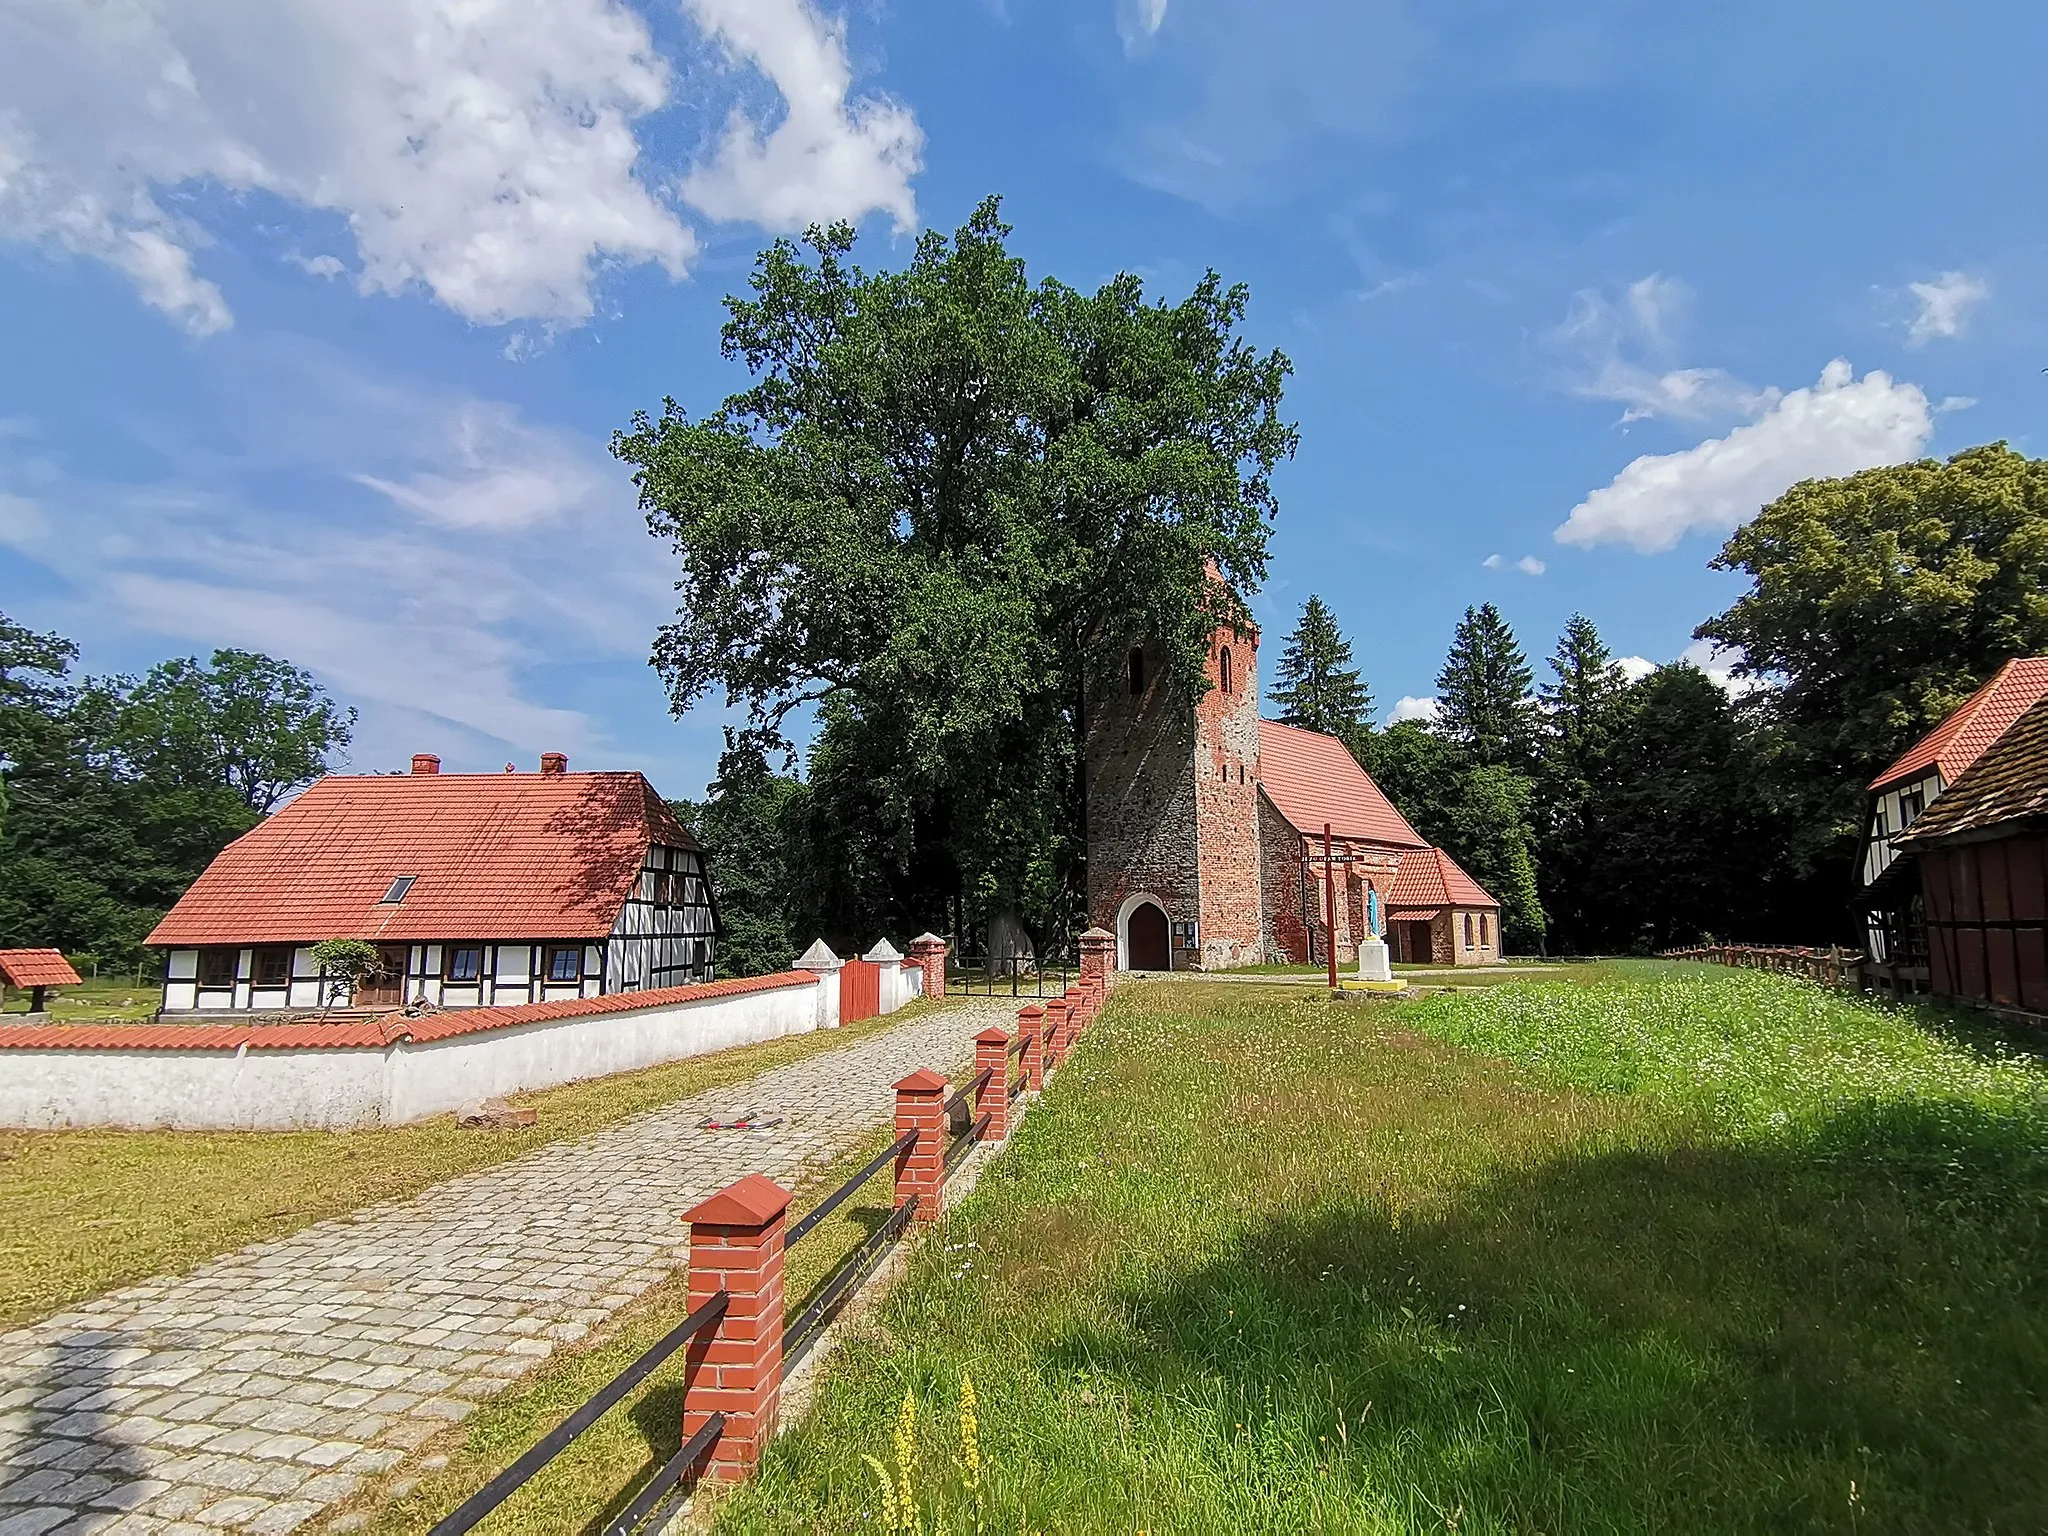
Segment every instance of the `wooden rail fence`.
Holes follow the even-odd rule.
[[[1719,944],[1661,951],[1662,958],[1708,962],[1739,968],[1756,969],[1803,976],[1830,985],[1855,984],[1862,956],[1838,947],[1821,948]]]

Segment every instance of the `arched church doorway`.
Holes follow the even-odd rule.
[[[1151,970],[1162,971],[1170,969],[1168,918],[1159,906],[1148,901],[1138,905],[1128,915],[1126,930],[1128,968],[1135,970]]]

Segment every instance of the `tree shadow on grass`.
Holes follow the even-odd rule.
[[[2048,1246],[2042,1239],[2048,1172],[2026,1124],[1952,1104],[1859,1111],[1782,1146],[1611,1150],[1567,1155],[1489,1180],[1449,1210],[1400,1213],[1371,1198],[1323,1203],[1254,1228],[1201,1267],[1117,1294],[1104,1324],[1060,1338],[1047,1364],[1091,1395],[1121,1394],[1129,1422],[1106,1454],[1128,1482],[1171,1486],[1142,1472],[1147,1457],[1236,1466],[1236,1441],[1258,1434],[1280,1449],[1247,1529],[1350,1528],[1331,1508],[1405,1525],[1515,1530],[1820,1529],[2034,1531],[2048,1528]],[[1157,1529],[1187,1529],[1170,1493],[1143,1520]]]

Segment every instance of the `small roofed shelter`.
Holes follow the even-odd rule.
[[[1502,958],[1499,903],[1443,850],[1431,846],[1418,852],[1403,852],[1397,877],[1387,900],[1389,946],[1393,960],[1422,964],[1461,965],[1492,963]]]
[[[54,949],[0,949],[0,983],[30,993],[30,1013],[40,1014],[45,1011],[48,990],[53,987],[79,985],[83,980],[59,951]]]
[[[570,773],[562,754],[548,753],[538,773],[442,774],[432,754],[418,754],[408,775],[329,775],[218,854],[149,937],[167,952],[163,1007],[167,1014],[306,1010],[341,999],[356,1008],[493,1006],[566,1000],[713,980],[718,922],[701,848],[645,778],[637,772]],[[310,949],[322,940],[357,938],[377,947],[381,969],[342,999],[333,998]]]
[[[1899,853],[1917,865],[1931,991],[2032,1024],[2048,1024],[2048,697],[2036,701],[1949,786],[1938,801],[1893,841]]]
[[[1867,786],[1870,799],[1859,875],[1866,953],[1893,986],[1926,984],[1928,958],[1920,946],[1924,928],[1915,862],[1899,862],[1896,840],[2036,702],[2048,694],[2048,657],[2018,657],[2007,660],[1979,689],[1903,753]]]

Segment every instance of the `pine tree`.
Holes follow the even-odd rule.
[[[1513,634],[1493,604],[1468,609],[1455,632],[1451,650],[1437,679],[1439,710],[1436,729],[1464,748],[1474,765],[1524,768],[1532,759],[1531,669]]]
[[[1568,622],[1548,663],[1556,679],[1541,688],[1542,718],[1535,825],[1541,896],[1559,940],[1567,949],[1589,950],[1614,944],[1611,882],[1603,876],[1615,811],[1616,744],[1628,727],[1632,687],[1589,619],[1576,613]]]
[[[1280,658],[1271,697],[1281,708],[1281,722],[1335,736],[1357,753],[1370,730],[1371,694],[1358,669],[1350,665],[1353,658],[1352,646],[1342,637],[1332,612],[1319,596],[1310,596]]]

